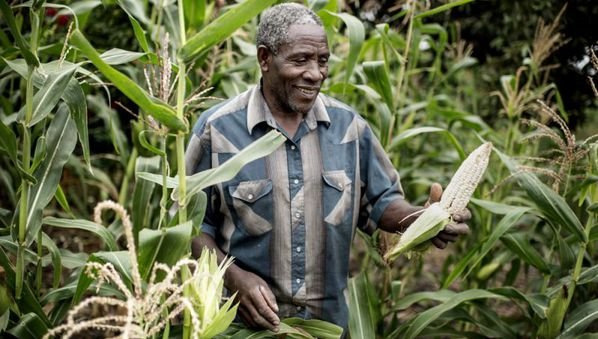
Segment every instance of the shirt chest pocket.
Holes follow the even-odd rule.
[[[352,195],[352,182],[344,170],[337,170],[335,171],[327,171],[323,172],[322,176],[324,184],[323,197],[323,202],[325,221],[326,222],[332,225],[340,225],[350,214]]]
[[[234,210],[239,220],[235,223],[238,227],[242,227],[250,236],[258,236],[264,234],[272,229],[272,207],[273,203],[272,198],[272,183],[270,179],[265,179],[261,180],[244,181],[228,187],[229,192]]]

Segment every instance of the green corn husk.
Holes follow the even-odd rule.
[[[401,236],[399,242],[384,255],[384,259],[388,262],[394,261],[400,255],[415,248],[415,247],[432,238],[442,231],[450,219],[450,214],[438,203],[434,203],[426,208],[422,214],[413,222]]]

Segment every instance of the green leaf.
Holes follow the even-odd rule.
[[[536,175],[529,172],[518,171],[517,164],[507,156],[501,152],[496,150],[496,152],[512,174],[516,176],[520,186],[525,189],[528,195],[537,205],[545,219],[558,229],[561,225],[576,236],[578,240],[587,243],[588,237],[581,223],[564,198],[559,195],[539,180]]]
[[[133,233],[136,237],[136,240],[139,232],[148,225],[151,214],[151,208],[150,203],[155,184],[149,181],[143,180],[138,180],[135,184],[133,195],[132,211],[131,215],[133,223]],[[160,168],[160,158],[156,156],[151,158],[139,157],[136,160],[135,169],[135,173],[146,172],[159,172]]]
[[[188,252],[191,239],[192,229],[192,224],[190,221],[177,226],[155,230],[145,228],[139,232],[139,267],[140,273],[143,278],[147,279],[155,262],[163,263],[170,266],[174,264]]]
[[[111,263],[120,274],[120,276],[125,284],[130,287],[131,286],[132,278],[130,274],[132,267],[129,257],[128,251],[113,251],[109,252],[97,252],[93,254],[88,258],[88,262]],[[79,303],[84,294],[91,285],[94,280],[82,269],[77,280],[77,285],[71,304],[73,306]]]
[[[81,51],[98,69],[101,73],[105,76],[124,94],[143,110],[150,115],[173,131],[187,131],[188,128],[185,121],[180,119],[172,107],[158,99],[151,96],[147,93],[132,80],[111,66],[104,62],[98,53],[79,30],[75,30],[71,38],[71,43]]]
[[[509,298],[514,299],[518,299],[527,303],[534,312],[536,314],[542,319],[546,318],[547,309],[548,307],[549,299],[546,295],[542,294],[527,295],[513,287],[501,287],[497,288],[489,289],[490,292],[502,295]]]
[[[60,205],[66,213],[72,214],[68,201],[65,194],[60,185],[58,185],[56,191],[55,196],[54,196],[56,200]]]
[[[152,132],[148,130],[142,130],[138,135],[138,139],[141,145],[142,146],[149,151],[157,155],[164,157],[166,157],[166,153],[157,147],[153,146],[147,139],[146,134],[146,132]]]
[[[563,321],[569,305],[568,293],[574,285],[571,283],[567,285],[564,284],[559,287],[558,293],[551,298],[547,312],[547,317],[541,325],[538,331],[539,337],[554,338],[561,332]]]
[[[276,2],[276,0],[247,0],[233,7],[213,21],[196,34],[189,39],[180,50],[179,55],[185,62],[189,61],[211,47],[222,42],[238,28],[259,14],[260,12]]]
[[[418,314],[413,320],[408,322],[408,326],[406,331],[402,337],[407,339],[416,338],[420,332],[446,312],[458,306],[462,303],[478,299],[486,299],[490,298],[497,299],[506,299],[502,296],[485,290],[473,289],[459,293],[455,295],[447,301]]]
[[[0,11],[2,14],[4,21],[5,21],[19,48],[28,65],[35,67],[39,66],[39,62],[36,56],[31,52],[27,43],[23,38],[17,26],[14,15],[6,0],[0,0]]]
[[[135,36],[140,46],[146,54],[151,52],[149,45],[145,35],[145,32],[139,23],[132,15],[128,15],[129,19],[130,20],[133,27],[134,33]]]
[[[29,209],[27,217],[27,225],[30,244],[41,226],[41,219],[43,210],[53,198],[57,189],[62,174],[62,170],[64,165],[73,151],[77,141],[77,137],[75,125],[68,113],[65,106],[61,106],[51,123],[46,133],[47,147],[49,151],[39,168],[35,171],[34,176],[37,180],[36,184],[30,188],[29,201]]]
[[[37,314],[33,313],[28,313],[20,317],[19,322],[16,326],[9,330],[8,332],[17,338],[22,339],[38,339],[43,337],[48,330],[47,325],[41,320]]]
[[[391,112],[394,110],[394,103],[391,84],[388,76],[388,72],[385,66],[384,61],[368,61],[363,63],[363,69],[366,75],[373,88],[380,94],[386,104],[386,105]]]
[[[192,196],[205,188],[218,183],[233,179],[241,169],[245,165],[255,160],[266,156],[272,153],[286,141],[286,137],[275,130],[271,131],[246,147],[238,153],[216,168],[200,172],[187,178],[187,195]],[[174,200],[178,200],[178,187],[173,192],[173,196]]]
[[[534,247],[530,245],[524,234],[520,233],[514,233],[512,234],[507,234],[501,237],[501,241],[513,252],[526,262],[537,268],[544,273],[550,273],[550,269],[548,265]]]
[[[281,320],[281,322],[298,329],[300,329],[312,336],[312,337],[322,339],[339,339],[342,335],[343,329],[336,325],[322,320],[310,319],[305,320],[299,318],[293,317]]]
[[[453,281],[461,276],[464,280],[472,271],[487,255],[494,245],[510,228],[516,224],[519,220],[530,208],[522,208],[511,206],[511,211],[504,216],[488,237],[488,238],[482,241],[480,250],[475,255],[467,256],[460,260],[443,283],[443,288],[446,288],[451,285]],[[461,275],[467,266],[470,266],[466,273],[462,276]]]
[[[362,272],[358,275],[350,279],[348,285],[349,295],[349,299],[348,303],[349,307],[349,332],[351,337],[356,338],[375,338],[376,318],[372,311],[379,309],[379,301],[375,299],[369,299],[376,293],[368,293],[372,287],[369,283],[365,272]]]
[[[138,59],[144,56],[146,53],[134,52],[125,50],[117,48],[113,48],[106,51],[100,55],[102,60],[109,65],[118,65],[127,63]]]
[[[347,28],[349,37],[349,53],[347,57],[344,82],[348,83],[355,67],[365,38],[365,29],[363,23],[355,17],[347,13],[338,13],[327,11],[327,13],[342,20],[345,24]],[[388,106],[392,109],[393,106]]]
[[[13,163],[17,164],[17,143],[16,136],[10,128],[4,124],[0,118],[0,149],[8,154]]]
[[[419,19],[434,15],[448,10],[454,7],[460,6],[468,3],[473,1],[475,0],[456,0],[458,1],[451,2],[431,9],[416,15],[414,19]]]
[[[598,265],[596,265],[591,267],[585,268],[583,268],[579,276],[578,280],[577,285],[579,285],[596,282],[598,281]]]
[[[438,291],[430,292],[419,292],[407,295],[397,300],[393,310],[404,310],[412,306],[413,304],[421,302],[425,300],[431,300],[441,302],[445,302],[449,300],[455,296],[456,292],[449,290],[443,289]]]
[[[50,253],[52,259],[53,277],[53,282],[52,284],[53,288],[58,288],[62,275],[62,261],[61,254],[58,248],[53,240],[44,232],[42,232],[42,246],[47,248]]]
[[[102,225],[86,220],[82,219],[64,219],[51,217],[47,217],[43,219],[43,223],[51,226],[69,229],[78,229],[88,231],[100,237],[106,246],[111,250],[115,250],[118,248],[114,237],[107,228]]]
[[[91,171],[89,137],[88,127],[87,104],[85,94],[80,84],[75,79],[71,79],[67,85],[62,95],[62,98],[69,108],[70,114],[76,125],[78,133],[79,140],[83,154],[84,159],[87,164],[89,172]]]
[[[183,0],[184,15],[185,21],[185,27],[197,30],[199,30],[203,24],[206,13],[206,0]]]
[[[66,88],[69,82],[73,76],[79,65],[69,65],[71,66],[66,66],[60,71],[50,73],[45,80],[43,85],[33,97],[33,113],[31,119],[28,123],[28,127],[31,127],[45,118],[58,103]],[[25,108],[23,108],[19,114],[22,120],[24,118],[25,112]]]

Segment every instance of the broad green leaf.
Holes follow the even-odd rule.
[[[113,48],[108,50],[100,55],[102,60],[109,65],[118,65],[128,63],[135,60],[139,59],[145,55],[144,53],[129,51],[117,48]]]
[[[569,301],[568,297],[569,291],[572,291],[573,283],[559,286],[559,291],[551,298],[547,312],[547,317],[541,325],[538,331],[539,337],[554,338],[560,333],[565,315],[569,306]]]
[[[376,25],[376,30],[380,35],[380,36],[386,47],[392,51],[394,56],[400,62],[398,63],[404,64],[406,61],[404,57],[398,52],[397,48],[397,44],[392,41],[391,40],[389,34],[389,25],[386,23],[382,24],[380,24]]]
[[[203,24],[206,13],[206,0],[183,0],[184,15],[185,21],[185,27],[190,28],[195,30],[199,30]]]
[[[379,308],[379,301],[371,298],[372,294],[367,292],[371,289],[371,286],[367,280],[367,276],[365,272],[362,272],[358,275],[350,279],[348,284],[349,298],[348,302],[349,310],[349,332],[352,338],[375,338],[376,316],[371,312]]]
[[[79,30],[75,30],[71,38],[71,43],[81,51],[98,69],[105,76],[124,94],[143,110],[150,115],[173,131],[187,131],[188,128],[185,121],[180,119],[172,107],[158,99],[152,97],[147,93],[132,80],[111,66],[104,62],[98,53]]]
[[[46,136],[42,136],[37,139],[36,146],[34,151],[33,160],[30,168],[30,172],[35,172],[35,171],[39,166],[45,158],[47,153]]]
[[[21,53],[25,59],[28,65],[35,67],[39,66],[39,62],[36,56],[31,52],[27,43],[24,39],[19,30],[15,21],[14,15],[6,0],[0,0],[0,11],[2,14],[4,22],[7,24],[10,31],[14,38]]]
[[[501,237],[501,241],[513,252],[526,262],[537,268],[544,273],[550,273],[550,269],[548,265],[534,247],[529,243],[524,234],[520,233],[513,233],[511,234],[507,234]]]
[[[211,186],[218,183],[233,179],[241,169],[245,165],[255,160],[266,156],[272,153],[285,142],[286,138],[279,132],[273,130],[249,145],[225,162],[216,168],[200,172],[187,178],[187,195],[191,196],[207,187]],[[173,192],[174,200],[178,200],[178,187]]]
[[[527,295],[513,287],[502,287],[498,288],[489,289],[490,292],[502,295],[509,298],[513,299],[517,299],[526,302],[534,312],[536,314],[542,319],[545,319],[549,301],[549,298],[545,295],[541,294]]]
[[[229,298],[220,308],[218,313],[216,315],[211,321],[206,330],[203,332],[201,337],[206,338],[211,338],[225,331],[231,324],[234,320],[237,312],[238,303],[233,306],[232,304],[235,300],[233,298]]]
[[[407,295],[395,301],[396,303],[392,310],[404,310],[412,306],[413,304],[421,302],[425,300],[431,300],[441,302],[445,302],[449,300],[455,296],[456,292],[449,290],[443,289],[438,291],[430,292],[419,292]]]
[[[139,232],[139,266],[140,273],[143,278],[148,278],[152,268],[155,262],[163,263],[170,266],[174,264],[185,255],[189,251],[192,231],[192,224],[190,221],[177,226],[156,230],[145,228]]]
[[[363,23],[355,17],[347,13],[337,13],[329,11],[327,13],[342,20],[347,27],[349,39],[349,53],[347,57],[347,65],[345,71],[345,75],[344,79],[345,83],[349,83],[363,44],[365,37],[365,29]],[[392,109],[393,105],[388,107]]]
[[[38,339],[43,337],[48,330],[47,325],[41,320],[37,314],[33,313],[28,313],[20,317],[19,323],[7,332],[19,339]]]
[[[444,313],[456,307],[465,302],[480,299],[506,299],[502,296],[485,290],[476,289],[472,289],[457,294],[445,302],[437,306],[431,308],[421,313],[406,325],[408,325],[407,329],[402,338],[408,338],[406,339],[416,338],[420,333],[423,330],[430,324],[437,319]]]
[[[504,216],[488,237],[488,238],[482,241],[480,250],[474,255],[465,257],[459,261],[444,282],[442,287],[446,288],[451,285],[454,280],[460,277],[464,280],[472,271],[487,255],[494,246],[497,241],[513,226],[517,223],[522,216],[530,209],[526,208],[522,208],[511,206],[511,211]],[[467,266],[469,266],[469,268],[465,274],[461,276]]]
[[[12,130],[2,122],[0,118],[0,149],[8,154],[13,163],[17,163],[17,144],[16,136]]]
[[[180,50],[179,55],[185,62],[190,61],[203,52],[213,46],[222,42],[237,29],[271,5],[277,0],[246,0],[230,9],[206,26],[200,31],[189,39]]]
[[[579,276],[577,284],[580,285],[589,283],[596,282],[598,281],[598,265],[596,265],[591,267],[585,268],[583,268]]]
[[[528,195],[537,205],[540,211],[547,221],[558,228],[561,226],[571,232],[582,242],[587,243],[588,237],[581,223],[564,198],[559,195],[539,180],[536,175],[529,172],[519,171],[515,162],[500,151],[495,151],[510,171],[517,179],[520,186],[525,189]]]
[[[45,118],[53,109],[57,105],[67,86],[67,85],[72,78],[79,65],[73,65],[69,66],[66,66],[60,71],[50,73],[45,80],[44,84],[35,94],[33,98],[33,111],[31,119],[28,123],[28,126],[31,127]],[[19,114],[22,120],[25,115],[25,109],[24,107]]]
[[[59,287],[60,281],[62,275],[62,261],[61,254],[58,248],[53,240],[44,232],[42,232],[42,246],[46,247],[50,253],[52,260],[53,277],[53,281],[52,285],[54,289]]]
[[[150,203],[155,184],[146,180],[138,180],[135,184],[131,214],[133,223],[133,233],[137,239],[139,231],[148,226],[149,221],[151,216]],[[160,169],[160,158],[156,156],[151,158],[141,157],[137,157],[135,167],[135,173],[146,172],[158,173]]]
[[[72,78],[67,85],[62,95],[62,98],[69,108],[70,114],[76,125],[79,139],[84,159],[88,166],[88,170],[91,171],[89,137],[88,127],[87,104],[84,91],[78,81]]]
[[[47,217],[43,219],[43,223],[51,226],[69,229],[78,229],[88,231],[100,237],[106,246],[111,250],[115,250],[118,248],[114,237],[107,228],[102,225],[86,220],[82,219],[63,219],[51,217]]]
[[[136,173],[136,178],[146,180],[152,182],[156,184],[162,185],[163,183],[162,179],[163,179],[162,175],[145,172],[140,172]],[[167,188],[174,188],[178,187],[178,181],[177,177],[169,177],[166,181]]]
[[[147,10],[147,3],[142,1],[132,0],[117,0],[118,5],[125,11],[128,15],[133,16],[146,25],[150,25],[150,20],[146,14]]]
[[[43,210],[53,198],[57,189],[62,173],[63,167],[73,151],[77,141],[77,136],[75,124],[68,114],[65,106],[61,106],[52,121],[46,133],[47,146],[48,152],[43,162],[35,172],[34,176],[37,180],[36,184],[30,188],[29,199],[29,210],[27,216],[27,225],[30,244],[41,226],[41,219]]]
[[[88,262],[111,263],[119,273],[125,285],[130,288],[132,280],[130,273],[132,269],[128,251],[112,251],[110,252],[97,252],[93,254],[88,258]],[[77,286],[72,300],[71,305],[75,305],[79,303],[84,294],[94,281],[83,269],[80,273],[77,282]]]
[[[305,320],[298,318],[287,318],[280,321],[292,327],[300,329],[304,331],[315,338],[326,339],[337,339],[341,337],[343,331],[342,328],[336,325],[322,320],[310,319]]]
[[[367,61],[363,63],[363,69],[368,78],[368,79],[372,86],[381,96],[386,104],[391,113],[394,109],[394,103],[391,84],[388,76],[388,72],[384,63],[384,61]]]

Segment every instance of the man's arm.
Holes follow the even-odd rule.
[[[442,186],[435,182],[431,187],[428,201],[424,207],[418,206],[413,206],[403,199],[397,199],[391,202],[384,211],[379,221],[379,228],[385,231],[394,233],[399,232],[404,232],[415,220],[419,215],[419,211],[433,203],[439,201],[442,195]],[[440,249],[444,249],[448,243],[456,241],[459,235],[464,235],[469,233],[469,228],[466,223],[471,217],[470,211],[466,209],[463,212],[453,215],[453,223],[448,224],[437,236],[431,239],[432,243]]]
[[[233,292],[237,292],[236,298],[240,303],[238,310],[241,317],[244,322],[251,327],[262,327],[277,332],[280,321],[276,313],[278,309],[275,297],[265,281],[255,274],[244,270],[233,263],[226,271],[224,277],[224,284],[226,288]],[[192,241],[192,256],[198,258],[203,248],[207,248],[215,251],[219,263],[225,259],[225,255],[210,235],[203,233]]]

